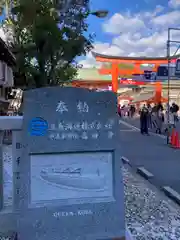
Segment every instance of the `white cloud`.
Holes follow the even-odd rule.
[[[123,15],[118,13],[116,13],[108,22],[103,25],[103,30],[108,33],[117,34],[119,34],[123,32],[129,32],[127,31],[135,32],[141,29],[145,28],[145,25],[143,21],[137,16],[136,16],[133,18],[130,16]]]
[[[168,5],[173,8],[176,8],[180,7],[180,0],[169,0]]]
[[[168,27],[180,27],[180,11],[176,10],[164,13],[164,7],[158,5],[153,11],[141,12],[133,14],[131,12],[127,12],[123,14],[119,13],[114,14],[108,21],[103,24],[102,28],[105,33],[111,35],[112,39],[111,43],[96,42],[94,45],[94,51],[103,54],[121,56],[166,56],[167,52],[167,39],[168,35],[167,31]],[[85,59],[80,63],[90,67],[97,64],[90,52]],[[171,40],[180,40],[180,31],[172,31]],[[173,54],[176,50],[178,46],[171,44],[171,53]]]
[[[138,17],[144,18],[142,17],[147,18],[155,17],[156,16],[164,10],[164,7],[161,5],[157,5],[154,10],[150,12],[151,11],[148,11],[142,12],[138,14],[140,16]]]
[[[112,44],[106,43],[97,43],[93,45],[95,46],[94,47],[93,51],[98,52],[103,54],[112,55],[120,55],[124,53],[118,46]],[[88,53],[85,60],[81,60],[79,63],[79,64],[84,66],[84,68],[88,68],[96,66],[96,67],[100,67],[101,65],[101,63],[97,63],[93,56],[92,56],[91,52],[89,53]]]
[[[171,25],[178,22],[179,20],[180,22],[180,11],[176,10],[177,11],[174,11],[158,16],[152,19],[152,23],[155,24],[164,26]]]

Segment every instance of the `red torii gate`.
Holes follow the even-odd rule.
[[[142,63],[143,64],[153,64],[152,71],[157,72],[158,67],[162,64],[166,64],[169,62],[168,61],[167,57],[160,57],[156,58],[150,57],[134,57],[114,56],[110,56],[93,52],[92,53],[93,55],[96,59],[96,61],[107,63],[111,66],[107,67],[103,67],[99,69],[99,73],[105,75],[111,75],[112,77],[112,92],[113,90],[116,94],[117,93],[118,87],[118,79],[120,75],[128,75],[139,74],[143,74],[144,72],[141,68]],[[162,86],[161,82],[155,82],[155,95],[152,101],[159,102],[163,99],[162,96]],[[121,64],[132,65],[132,69],[124,69],[120,67]],[[170,57],[171,61],[171,63],[176,62],[176,60],[179,56],[180,55],[177,55]]]

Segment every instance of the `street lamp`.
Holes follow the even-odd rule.
[[[95,11],[89,12],[88,16],[89,15],[93,15],[99,18],[105,18],[108,14],[109,12],[106,10],[97,10],[99,11]]]
[[[80,11],[79,16],[79,20],[83,20],[81,19],[87,18],[91,15],[95,16],[99,18],[104,18],[108,15],[109,11],[105,10],[98,10],[96,11],[88,11],[84,13],[81,13]],[[60,12],[60,16],[62,14],[63,17],[65,13],[68,13],[68,11],[66,12]]]

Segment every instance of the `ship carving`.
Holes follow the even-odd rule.
[[[100,170],[98,169],[93,173],[85,173],[83,172],[83,168],[78,168],[80,167],[75,168],[67,167],[68,168],[60,169],[53,169],[51,168],[46,170],[42,170],[40,173],[40,178],[50,183],[60,187],[64,187],[77,189],[82,190],[104,190],[104,189],[106,185],[106,180],[105,176],[100,174]]]

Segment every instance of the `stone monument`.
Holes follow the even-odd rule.
[[[111,92],[96,92],[85,89],[66,87],[52,87],[32,90],[24,92],[23,105],[23,127],[22,134],[23,144],[22,155],[19,159],[19,186],[16,190],[16,194],[18,214],[18,225],[17,230],[19,239],[34,240],[77,240],[117,239],[124,239],[125,231],[124,199],[119,145],[120,147],[120,142],[118,126],[116,95]]]

